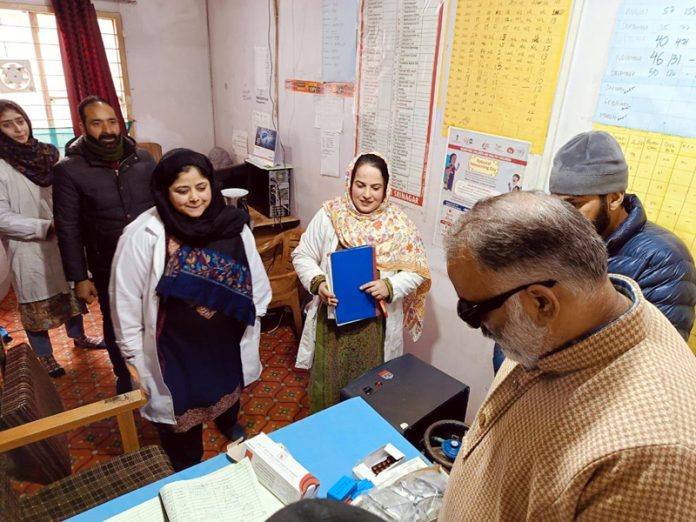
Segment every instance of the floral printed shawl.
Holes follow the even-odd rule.
[[[404,298],[404,327],[409,330],[415,342],[422,333],[425,311],[425,299],[431,285],[431,278],[423,242],[415,225],[401,209],[389,201],[390,185],[385,188],[385,197],[379,207],[369,214],[360,213],[354,205],[350,193],[350,176],[354,165],[361,153],[351,163],[347,170],[345,195],[325,202],[323,207],[330,218],[340,243],[347,248],[371,244],[375,248],[377,269],[387,271],[412,271],[425,279],[413,293]],[[383,157],[372,151],[371,153]]]

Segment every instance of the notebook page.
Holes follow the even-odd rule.
[[[160,491],[160,496],[170,522],[190,522],[194,520],[211,520],[237,522],[262,522],[283,505],[272,495],[263,495],[250,461],[246,458],[236,464],[231,465],[199,478],[175,482],[164,486]]]
[[[165,518],[159,497],[155,497],[108,519],[104,522],[165,522]]]

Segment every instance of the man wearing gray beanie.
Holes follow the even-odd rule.
[[[611,135],[605,132],[592,131],[578,134],[560,148],[554,159],[549,182],[550,192],[570,203],[592,222],[605,241],[609,256],[609,272],[628,276],[638,283],[646,299],[661,310],[684,338],[688,340],[694,321],[694,307],[696,303],[696,270],[693,259],[686,246],[675,234],[647,220],[643,205],[637,196],[624,193],[628,185],[628,167],[619,145]]]
[[[673,233],[649,221],[642,204],[637,196],[624,193],[628,185],[628,167],[620,146],[610,134],[598,130],[578,134],[561,147],[554,158],[549,183],[550,192],[571,204],[590,220],[605,242],[609,257],[608,272],[630,277],[638,283],[646,299],[658,308],[670,321],[684,339],[688,339],[694,323],[696,300],[696,270],[692,256],[684,243]],[[494,347],[493,367],[496,374],[506,357],[497,343]]]

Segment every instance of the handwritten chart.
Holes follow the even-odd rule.
[[[418,206],[423,206],[431,119],[434,91],[433,87],[441,19],[441,3],[429,0],[363,0],[360,27],[359,78],[357,109],[356,149],[361,152],[373,150],[381,152],[389,161],[393,197]]]
[[[357,22],[357,0],[322,0],[322,79],[326,82],[353,82],[355,77],[356,49],[355,29]]]
[[[626,129],[620,127],[595,124],[594,130],[603,130],[613,135],[621,146],[629,166],[629,184],[627,192],[636,194],[642,200],[648,219],[672,231],[685,242],[692,254],[696,259],[696,139],[643,131]],[[696,353],[696,330],[693,330],[689,340],[689,344]]]
[[[543,152],[571,6],[571,0],[543,0],[511,2],[507,0],[468,0],[457,4],[455,24],[445,106],[443,136],[450,127],[461,127],[485,133],[509,137],[531,142],[531,153],[539,154]]]
[[[696,2],[683,0],[664,1],[644,0],[625,0],[618,15],[606,69],[601,88],[594,121],[605,124],[696,138]]]

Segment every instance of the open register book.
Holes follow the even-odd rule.
[[[171,522],[192,522],[198,520],[208,520],[238,522],[263,522],[284,505],[271,493],[258,482],[249,460],[245,458],[236,464],[227,466],[202,477],[169,483],[160,489],[159,496],[109,519],[110,522],[158,522],[167,520]]]

